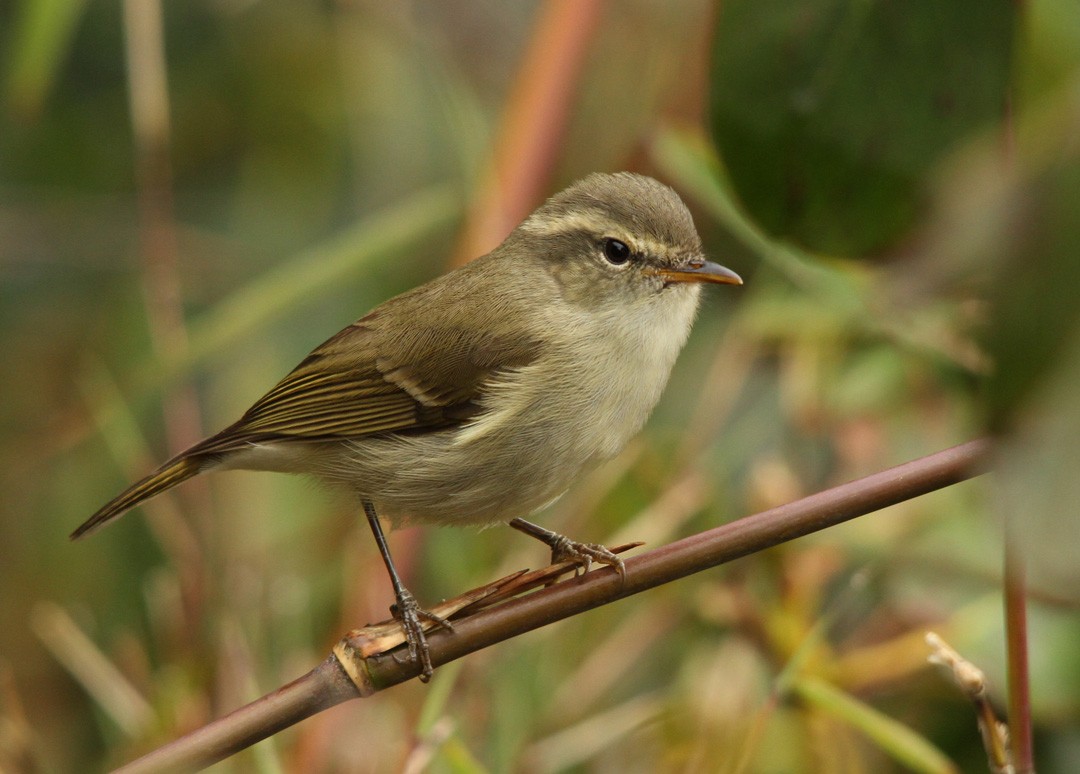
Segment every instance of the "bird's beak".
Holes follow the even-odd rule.
[[[668,282],[697,282],[738,285],[742,285],[743,281],[740,276],[733,271],[716,263],[702,259],[696,259],[683,266],[657,269],[652,273]]]

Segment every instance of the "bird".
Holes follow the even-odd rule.
[[[71,534],[73,539],[85,536],[139,504],[203,472],[238,469],[307,474],[351,493],[362,506],[396,594],[392,611],[404,630],[409,653],[425,683],[433,672],[421,618],[452,631],[452,624],[422,609],[396,572],[380,518],[398,524],[483,525],[504,522],[550,545],[554,559],[597,560],[624,572],[622,560],[600,545],[575,541],[524,519],[556,500],[582,472],[616,455],[642,427],[659,400],[697,313],[702,283],[742,285],[738,274],[707,259],[690,211],[673,189],[644,174],[592,173],[545,201],[489,253],[385,302],[322,343],[228,427],[186,449],[106,503]]]

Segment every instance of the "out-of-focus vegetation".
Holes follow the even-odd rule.
[[[220,766],[222,771],[753,771],[985,771],[971,707],[927,664],[923,632],[931,627],[989,674],[995,700],[1004,707],[1003,524],[1009,522],[1027,562],[1033,724],[1041,772],[1080,770],[1080,399],[1080,142],[1080,17],[1072,0],[881,4],[681,0],[589,4],[472,2],[197,2],[164,4],[162,81],[155,81],[154,19],[123,3],[22,0],[0,6],[0,434],[0,770],[95,771],[126,761],[307,671],[349,627],[385,617],[391,589],[355,505],[284,475],[229,473],[194,481],[87,540],[71,545],[66,534],[135,475],[236,416],[318,343],[386,297],[441,273],[497,188],[489,160],[531,132],[548,152],[517,193],[523,207],[592,170],[639,169],[671,182],[691,204],[710,253],[748,279],[745,288],[712,290],[661,407],[645,432],[619,459],[588,476],[541,520],[583,540],[662,542],[985,433],[1000,434],[999,472],[548,628],[440,669],[431,685],[410,684],[321,714]],[[540,547],[508,530],[404,530],[391,536],[397,558],[421,600],[437,600],[546,559]],[[538,38],[541,28],[580,42],[579,59]],[[497,168],[513,180],[519,155],[503,154]]]

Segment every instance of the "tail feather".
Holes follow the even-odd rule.
[[[128,488],[102,507],[70,535],[71,539],[77,539],[93,531],[142,502],[155,496],[198,474],[203,468],[206,460],[198,456],[181,456],[172,460]]]

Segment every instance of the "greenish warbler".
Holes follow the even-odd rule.
[[[208,470],[246,469],[308,474],[351,491],[361,502],[389,572],[396,596],[394,612],[405,630],[410,656],[419,660],[423,680],[433,671],[420,619],[453,628],[420,608],[396,573],[378,518],[449,526],[504,521],[548,543],[557,559],[599,560],[622,570],[622,561],[601,545],[577,543],[521,519],[557,499],[581,471],[615,455],[643,425],[659,398],[696,315],[702,283],[742,284],[737,274],[705,259],[690,213],[674,191],[647,176],[595,173],[548,199],[489,254],[386,302],[320,345],[232,425],[184,451],[107,503],[71,535],[79,538],[145,500]]]

